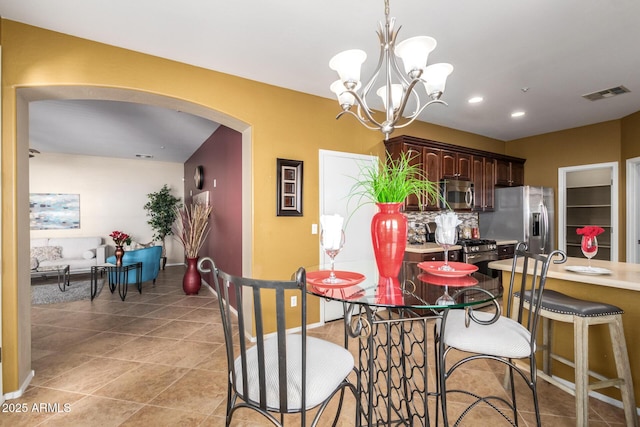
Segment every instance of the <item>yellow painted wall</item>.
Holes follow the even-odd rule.
[[[30,367],[30,356],[26,350],[19,350],[19,338],[29,327],[28,313],[19,312],[18,303],[29,304],[18,296],[19,277],[26,277],[28,254],[26,249],[18,253],[18,242],[27,243],[28,230],[19,233],[20,222],[27,224],[25,213],[15,209],[17,200],[28,196],[28,185],[19,186],[18,177],[26,162],[26,147],[17,147],[16,110],[16,88],[58,85],[78,85],[129,89],[173,97],[204,106],[250,125],[252,133],[252,275],[259,279],[289,278],[297,267],[316,263],[318,254],[318,235],[310,235],[311,223],[318,223],[318,150],[323,149],[367,154],[372,153],[380,154],[383,147],[381,134],[367,130],[347,116],[336,122],[335,117],[339,110],[336,101],[305,94],[89,41],[2,19],[0,41],[2,48],[2,233],[3,358],[4,392],[11,392],[19,387]],[[275,217],[275,166],[277,157],[304,160],[304,217]],[[503,142],[463,132],[417,122],[406,130],[406,134],[497,152],[504,152]],[[18,259],[25,257],[23,275],[18,267]],[[319,315],[316,307],[310,322]]]
[[[640,157],[640,112],[637,112],[626,117],[621,120],[622,124],[622,133],[621,137],[622,157],[624,161],[631,158]]]
[[[558,168],[588,164],[620,161],[620,147],[621,125],[620,120],[615,120],[578,128],[571,129],[510,141],[506,145],[506,154],[527,159],[525,166],[525,185],[545,186],[557,188]]]

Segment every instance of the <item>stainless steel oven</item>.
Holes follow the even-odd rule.
[[[439,182],[440,195],[442,196],[440,202],[442,208],[459,209],[470,209],[473,207],[474,197],[474,186],[472,182],[460,180],[444,180]]]
[[[502,286],[500,272],[489,268],[488,263],[499,259],[499,255],[496,241],[484,239],[464,239],[458,241],[458,245],[462,246],[462,261],[471,264],[478,266],[478,272],[488,276],[492,279],[484,282],[479,286],[495,295],[502,293]],[[481,291],[476,294],[470,292],[467,300],[472,300],[477,296],[482,296]]]

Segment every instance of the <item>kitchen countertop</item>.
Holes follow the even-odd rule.
[[[443,252],[443,248],[438,244],[429,242],[424,244],[407,244],[405,252],[416,253],[430,253]],[[462,249],[462,247],[458,245],[454,245],[450,247],[449,251],[453,251]]]
[[[551,263],[546,277],[562,280],[597,285],[614,288],[636,291],[640,291],[640,264],[594,260],[591,261],[593,267],[598,267],[610,270],[611,274],[594,275],[577,273],[566,270],[565,267],[570,266],[588,266],[588,260],[585,258],[568,257],[564,264],[555,264]],[[494,261],[489,264],[489,267],[498,270],[507,271],[511,271],[512,267],[512,259]],[[520,266],[517,272],[522,272],[522,267]]]
[[[429,242],[424,244],[407,244],[405,252],[416,253],[430,253],[443,252],[442,247],[436,243]],[[498,241],[496,242],[498,246],[502,245],[515,244],[518,242],[515,240],[506,240],[502,241]],[[462,247],[458,245],[454,245],[448,250],[453,251],[462,249]]]

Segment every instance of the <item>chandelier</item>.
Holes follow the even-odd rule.
[[[434,103],[447,104],[440,99],[445,89],[446,80],[453,70],[453,66],[446,63],[440,63],[427,66],[428,54],[435,49],[437,42],[432,37],[422,36],[413,37],[396,44],[396,38],[400,28],[394,30],[395,18],[389,16],[389,1],[385,0],[385,23],[379,22],[377,33],[380,43],[380,54],[377,66],[368,82],[364,86],[360,80],[361,67],[366,59],[366,53],[358,49],[344,51],[334,56],[329,63],[330,68],[338,72],[340,78],[329,87],[335,93],[342,110],[335,119],[339,119],[344,113],[352,115],[368,129],[381,131],[387,140],[394,130],[402,128],[412,123],[426,107]],[[384,81],[384,85],[378,88],[375,92],[382,100],[384,108],[384,116],[377,119],[382,114],[369,107],[367,97],[378,80]],[[427,102],[421,101],[417,89],[423,85],[427,96]],[[413,112],[405,114],[404,110],[411,98],[411,105],[415,105]],[[401,59],[404,66],[404,73],[400,69],[397,58]],[[351,110],[354,105],[357,107],[355,112]]]

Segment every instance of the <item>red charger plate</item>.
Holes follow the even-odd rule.
[[[354,285],[348,288],[338,288],[323,286],[318,286],[312,285],[311,289],[318,294],[331,298],[349,301],[352,300],[357,300],[361,298],[365,295],[365,290],[358,286]]]
[[[307,272],[307,282],[317,287],[346,288],[362,282],[365,278],[365,276],[359,273],[346,271],[340,271],[336,270],[335,272],[336,278],[342,280],[338,283],[325,283],[324,280],[328,278],[330,274],[330,270],[320,270],[318,271]]]
[[[430,274],[445,277],[460,277],[468,275],[478,270],[478,266],[471,264],[459,262],[448,262],[448,265],[454,269],[453,271],[438,270],[438,268],[444,265],[444,261],[427,261],[416,264],[418,267]]]
[[[446,277],[438,276],[428,273],[423,273],[418,275],[418,279],[426,283],[436,285],[442,286],[463,287],[474,286],[480,282],[472,276],[450,277]]]

